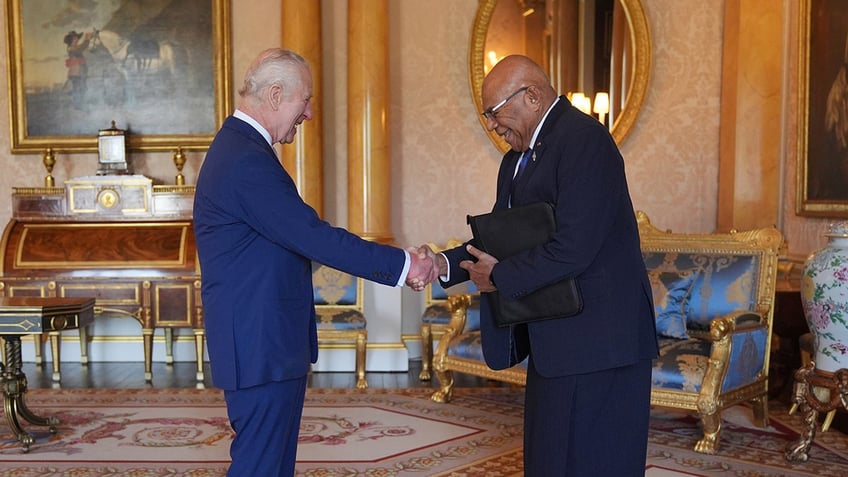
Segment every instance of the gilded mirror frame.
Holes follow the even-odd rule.
[[[631,34],[634,62],[631,81],[624,107],[611,128],[611,133],[617,144],[622,144],[632,128],[639,114],[647,92],[651,67],[651,45],[647,19],[640,0],[619,0],[622,4]],[[482,111],[482,85],[484,77],[485,45],[489,26],[498,0],[480,0],[473,26],[469,59],[469,71],[473,98],[477,112]],[[492,141],[504,153],[510,149],[509,145],[493,131],[486,131]],[[486,123],[482,115],[478,115],[481,126],[486,130]]]

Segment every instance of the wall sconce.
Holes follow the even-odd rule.
[[[591,114],[592,109],[591,106],[591,99],[583,94],[582,92],[573,92],[568,95],[572,104],[572,105],[586,114]]]
[[[599,120],[601,123],[605,123],[605,116],[610,111],[609,97],[608,93],[604,92],[599,92],[595,95],[593,112],[599,115]]]
[[[487,62],[484,66],[484,73],[486,74],[504,57],[499,57],[495,50],[489,50],[486,56]]]

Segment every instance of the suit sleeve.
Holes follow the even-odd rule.
[[[406,263],[406,253],[401,249],[364,240],[342,228],[332,226],[318,216],[314,209],[302,200],[292,179],[278,163],[260,154],[248,154],[241,158],[238,176],[233,179],[233,190],[241,215],[251,227],[269,240],[305,257],[351,274],[394,287],[399,282]],[[381,264],[389,264],[382,270],[375,270]]]

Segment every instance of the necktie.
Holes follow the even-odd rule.
[[[526,167],[529,158],[532,154],[532,149],[528,149],[522,156],[519,162],[518,168],[510,187],[510,198],[514,195],[516,185],[519,178]]]

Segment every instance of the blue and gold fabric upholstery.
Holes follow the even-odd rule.
[[[482,351],[481,335],[478,328],[470,331],[466,328],[467,331],[457,336],[451,340],[448,350],[448,355],[458,358],[482,362],[486,362],[485,361]],[[528,364],[528,358],[515,366],[526,371]]]
[[[692,271],[680,272],[661,272],[657,270],[649,269],[648,274],[652,289],[656,323],[657,334],[662,337],[685,339],[689,338],[686,327],[687,304],[696,279],[698,277],[697,273]]]
[[[742,311],[754,311],[756,301],[758,262],[758,254],[725,252],[719,253],[643,252],[654,295],[658,334],[660,338],[660,356],[655,362],[652,380],[655,387],[699,393],[712,349],[712,341],[704,339],[713,319]],[[740,330],[731,337],[729,363],[718,390],[723,393],[751,383],[764,371],[768,329],[758,328],[748,331]],[[699,337],[690,339],[691,334]]]
[[[365,375],[367,343],[367,321],[364,314],[362,280],[330,267],[313,262],[312,272],[313,292],[319,345],[324,342],[353,342],[355,350],[355,359],[356,387],[362,389],[368,387]]]
[[[444,289],[437,281],[429,285],[428,295],[426,298],[426,307],[422,317],[422,323],[433,325],[446,325],[450,322],[451,314],[447,304],[448,295],[466,293],[473,294],[477,293],[476,286],[471,281],[453,287],[449,290]]]
[[[358,301],[360,291],[358,285],[358,280],[352,276],[329,267],[313,263],[313,295],[316,307],[318,329],[349,330],[365,329],[366,325],[365,318]]]
[[[643,252],[643,256],[649,275],[666,274],[676,274],[682,276],[697,275],[691,291],[685,301],[686,323],[687,330],[708,331],[711,323],[714,318],[739,310],[753,311],[756,300],[758,263],[759,257],[755,254],[718,253],[714,254],[669,252],[665,253]]]
[[[686,339],[660,338],[660,356],[654,363],[652,375],[652,385],[659,388],[699,393],[705,376],[712,349],[712,341],[695,338]],[[729,365],[719,387],[720,393],[725,393],[751,383],[764,371],[766,354],[764,351],[767,344],[766,329],[759,328],[735,333],[731,338]]]

